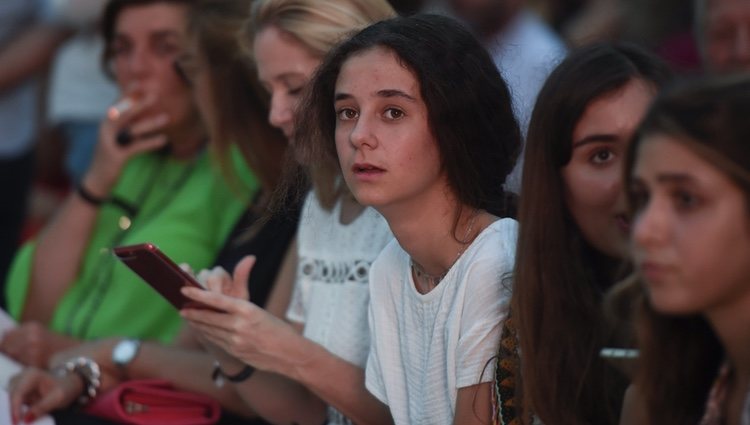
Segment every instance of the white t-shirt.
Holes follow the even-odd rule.
[[[492,381],[494,372],[491,360],[497,353],[502,323],[508,309],[518,223],[512,219],[500,219],[483,230],[457,261],[437,287],[425,295],[417,292],[412,278],[409,256],[395,240],[385,248],[371,268],[370,304],[370,327],[372,342],[366,370],[366,387],[373,395],[389,406],[396,424],[450,424],[454,419],[457,389]]]
[[[323,210],[314,194],[309,193],[301,214],[298,236],[298,246],[299,262],[295,286],[287,313],[287,319],[304,324],[304,336],[322,346],[335,355],[361,368],[365,367],[370,346],[370,340],[367,315],[369,300],[369,273],[371,264],[393,236],[385,219],[375,209],[367,208],[352,222],[345,225],[340,223],[341,203],[337,203],[331,211]],[[346,423],[342,415],[329,408],[329,424]]]

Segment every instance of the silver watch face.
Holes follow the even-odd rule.
[[[112,358],[114,363],[119,366],[127,366],[133,359],[137,353],[140,345],[140,341],[130,339],[126,339],[119,342],[114,348],[112,354]]]

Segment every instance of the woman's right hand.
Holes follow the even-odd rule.
[[[55,410],[70,406],[83,393],[84,383],[76,374],[70,373],[60,376],[55,375],[48,371],[29,366],[10,380],[8,390],[10,395],[11,413],[14,423],[18,424],[22,420],[26,423],[31,423],[36,419]]]
[[[142,96],[138,94],[137,90],[130,90],[128,94],[109,109],[106,117],[101,124],[99,134],[99,141],[96,147],[92,164],[83,179],[85,187],[94,195],[102,198],[106,197],[119,178],[121,171],[128,160],[137,154],[158,149],[164,146],[167,142],[166,136],[161,132],[169,121],[168,114],[161,112],[155,112],[153,109],[156,99],[154,95],[148,94]],[[118,134],[129,133],[130,142],[124,145],[117,142]],[[126,103],[130,106],[123,107]]]
[[[238,263],[232,277],[223,271],[212,272],[207,278],[207,290],[188,287],[182,287],[182,293],[192,300],[210,307],[212,309],[199,309],[189,308],[181,310],[181,314],[198,334],[231,356],[258,369],[273,372],[292,377],[305,358],[304,345],[299,343],[306,341],[293,327],[249,301],[247,286],[248,277],[255,260],[251,257],[247,257]]]

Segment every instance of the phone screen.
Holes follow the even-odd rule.
[[[190,300],[181,293],[181,288],[186,285],[204,289],[191,274],[183,270],[153,244],[145,243],[143,244],[117,247],[113,249],[115,256],[138,275],[177,309],[190,308],[208,308],[208,307]]]

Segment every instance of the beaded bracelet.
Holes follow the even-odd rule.
[[[52,371],[56,375],[62,377],[70,374],[74,374],[80,378],[84,385],[83,393],[78,397],[77,401],[80,405],[84,405],[96,397],[101,386],[101,371],[99,366],[96,362],[89,358],[83,357],[77,357],[57,367]]]

